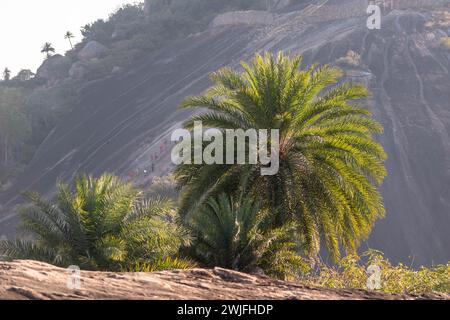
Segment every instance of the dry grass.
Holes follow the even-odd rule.
[[[450,50],[450,37],[442,37],[440,40],[440,42],[441,46],[449,50]]]
[[[448,10],[441,10],[443,11],[438,11],[434,13],[432,18],[428,21],[425,23],[425,27],[429,29],[435,28],[436,27],[441,28],[445,28],[450,27],[450,11]]]
[[[362,62],[361,59],[361,55],[352,50],[351,50],[349,51],[348,51],[346,56],[339,58],[336,63],[339,65],[341,65],[355,68],[360,66]]]
[[[440,13],[439,22],[439,26],[444,27],[449,27],[450,25],[450,11],[443,11]]]
[[[319,271],[310,274],[302,279],[302,282],[309,284],[327,288],[348,289],[368,289],[368,282],[369,276],[368,271],[371,266],[376,266],[380,271],[379,276],[379,291],[392,294],[420,294],[440,292],[441,293],[450,293],[450,264],[435,266],[431,268],[422,267],[418,271],[402,264],[395,266],[390,263],[380,252],[372,250],[363,255],[363,259],[355,255],[352,255],[345,258],[335,267],[321,266]]]

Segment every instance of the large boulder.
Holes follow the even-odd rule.
[[[108,48],[102,44],[96,41],[91,41],[86,44],[86,45],[78,54],[78,58],[83,61],[88,61],[96,58],[100,58],[104,57],[107,53],[108,52]]]
[[[85,76],[87,72],[87,67],[86,63],[79,61],[77,62],[75,62],[71,67],[69,71],[69,76],[74,79],[83,79]]]
[[[272,13],[265,11],[259,11],[252,10],[248,11],[236,11],[224,13],[219,15],[212,21],[211,26],[214,27],[226,26],[241,25],[268,25],[272,24],[274,20],[274,16]]]
[[[62,79],[66,78],[71,65],[71,61],[70,58],[59,55],[55,55],[45,60],[43,64],[39,67],[36,74],[36,78],[40,79],[44,79],[50,82],[53,82]]]

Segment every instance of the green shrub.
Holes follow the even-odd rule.
[[[193,262],[189,260],[184,259],[167,257],[168,258],[158,260],[151,263],[137,263],[123,270],[125,272],[143,272],[147,273],[154,272],[169,270],[182,270],[195,268],[197,265]]]
[[[170,176],[156,177],[154,178],[152,184],[146,192],[146,195],[149,197],[160,196],[177,202],[179,195],[177,189],[176,190],[177,185],[175,177],[172,175],[168,175]]]
[[[421,294],[435,292],[450,293],[450,263],[446,265],[440,265],[429,268],[422,267],[418,270],[414,270],[402,264],[395,266],[390,263],[380,252],[372,250],[363,254],[361,258],[355,255],[351,255],[341,260],[337,266],[331,267],[324,265],[319,265],[319,271],[310,274],[301,280],[308,284],[322,287],[344,289],[344,288],[367,289],[368,277],[367,271],[369,267],[374,265],[379,267],[381,271],[380,291],[392,294]]]
[[[270,228],[270,216],[267,211],[262,209],[259,202],[251,197],[243,195],[238,199],[222,194],[217,197],[211,198],[204,207],[187,220],[187,225],[194,238],[193,243],[189,251],[190,256],[203,265],[211,267],[219,267],[246,272],[251,272],[261,269],[268,275],[284,280],[297,278],[300,273],[306,271],[307,263],[298,253],[298,247],[294,240],[293,234],[296,228],[295,224],[287,224],[275,229]]]

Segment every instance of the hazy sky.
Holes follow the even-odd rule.
[[[70,30],[76,36],[75,43],[81,39],[80,27],[99,18],[107,18],[109,14],[121,5],[126,3],[141,2],[136,0],[0,0],[0,39],[1,43],[0,54],[0,75],[6,66],[15,74],[22,69],[31,69],[35,71],[42,61],[44,56],[40,51],[44,42],[51,42],[55,48],[57,53],[63,53],[71,48],[68,41],[64,39],[65,32]]]

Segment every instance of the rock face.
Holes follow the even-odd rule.
[[[277,10],[282,9],[290,5],[293,1],[291,0],[271,0],[272,2],[271,7],[273,10]]]
[[[218,16],[212,21],[211,26],[214,27],[226,26],[249,25],[268,25],[274,22],[274,18],[273,14],[265,11],[236,11],[224,13]]]
[[[170,271],[154,273],[131,273],[125,274],[90,272],[81,271],[80,276],[74,278],[68,270],[57,268],[47,264],[31,261],[18,261],[11,263],[0,262],[0,299],[29,300],[94,300],[120,299],[135,300],[363,300],[367,299],[374,300],[449,299],[450,295],[434,294],[422,296],[394,295],[388,295],[360,290],[339,290],[325,289],[278,281],[264,277],[244,274],[219,268],[212,270],[197,269],[182,271]]]
[[[71,67],[69,71],[69,76],[74,79],[83,79],[86,74],[87,71],[85,63],[81,61],[76,61]]]
[[[91,41],[86,44],[86,45],[78,54],[78,58],[83,61],[88,61],[96,58],[100,58],[106,55],[108,51],[108,48],[102,44],[96,41]]]
[[[126,70],[122,67],[116,66],[114,66],[111,72],[113,74],[120,74],[124,72]]]
[[[63,79],[67,77],[69,69],[71,64],[71,60],[69,58],[59,55],[55,55],[44,61],[44,62],[38,69],[36,75],[37,78],[44,79],[50,82],[54,82],[60,79]]]
[[[265,50],[298,53],[304,55],[304,67],[316,62],[335,64],[351,51],[358,61],[349,67],[342,65],[349,81],[362,82],[372,90],[373,98],[369,103],[370,109],[385,128],[385,134],[378,136],[389,156],[387,163],[389,175],[382,188],[387,214],[386,219],[378,222],[370,239],[362,246],[381,250],[394,262],[400,261],[417,266],[444,263],[450,259],[450,49],[441,45],[441,39],[450,36],[448,6],[442,6],[439,0],[429,0],[425,9],[407,8],[407,1],[400,1],[397,9],[384,12],[381,30],[368,30],[366,10],[338,12],[339,8],[359,8],[361,1],[331,0],[321,7],[312,5],[326,1],[303,1],[298,10],[279,15],[269,26],[236,25],[207,31],[176,43],[151,54],[130,72],[88,85],[83,91],[80,103],[59,125],[40,148],[27,171],[8,191],[0,193],[0,203],[5,209],[0,219],[0,235],[14,236],[18,219],[11,207],[21,202],[18,193],[25,190],[35,190],[52,197],[56,180],[61,179],[69,182],[77,172],[86,172],[98,175],[106,171],[113,172],[139,184],[148,183],[154,176],[168,173],[171,169],[170,152],[165,146],[173,129],[180,125],[191,113],[186,110],[176,108],[185,96],[202,93],[210,84],[208,74],[224,66],[236,68],[241,60],[248,61],[254,54]],[[143,174],[156,154],[155,175]],[[421,3],[413,1],[414,6]]]

